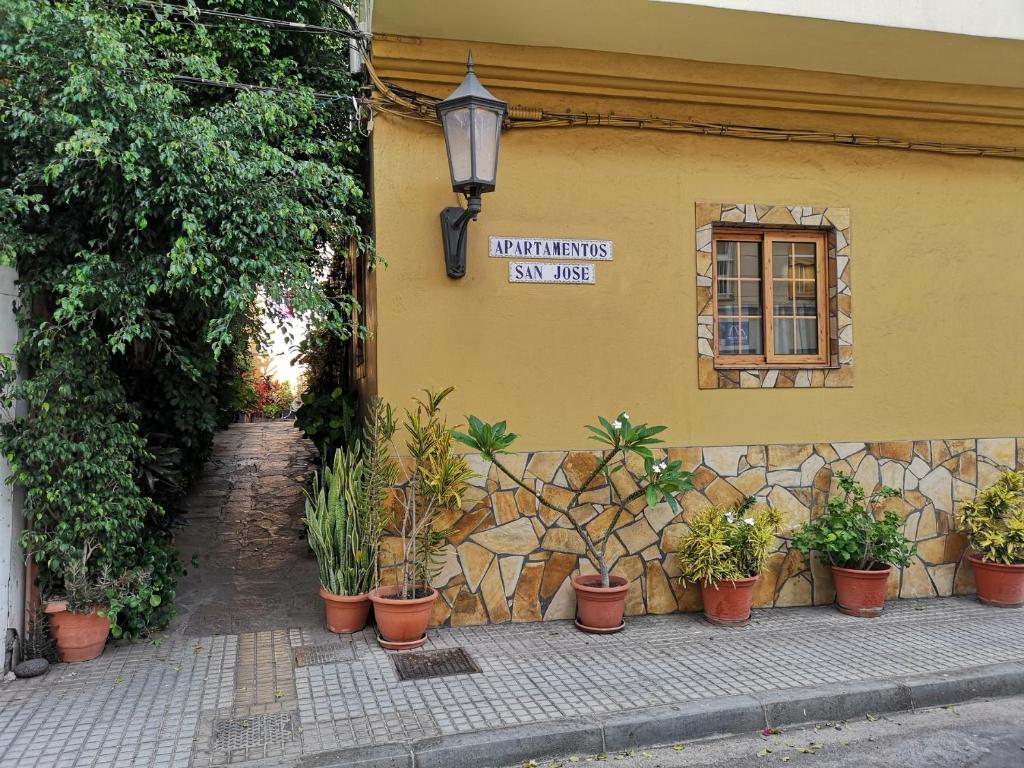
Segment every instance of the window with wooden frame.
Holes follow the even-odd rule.
[[[825,366],[829,365],[828,281],[826,233],[818,230],[788,230],[715,228],[712,233],[714,317],[714,358],[716,367],[793,367]]]

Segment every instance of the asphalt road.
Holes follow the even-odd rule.
[[[845,722],[788,728],[780,733],[766,736],[755,734],[683,744],[626,754],[582,755],[569,759],[537,763],[537,768],[690,768],[773,768],[777,766],[816,768],[1024,768],[1024,701],[1023,697],[977,701],[961,705]]]

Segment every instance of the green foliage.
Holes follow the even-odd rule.
[[[690,522],[687,532],[681,537],[678,555],[682,581],[708,585],[718,581],[729,581],[758,575],[762,570],[782,520],[781,512],[771,507],[754,507],[754,498],[750,497],[727,511],[716,507],[708,507],[696,514]]]
[[[0,133],[0,258],[19,267],[19,318],[23,331],[16,353],[23,379],[5,378],[4,399],[23,401],[26,410],[4,430],[0,447],[13,468],[13,481],[24,488],[30,529],[21,542],[40,566],[41,587],[60,593],[67,569],[88,540],[98,547],[87,567],[93,582],[105,573],[113,580],[142,568],[151,573],[149,585],[110,603],[125,636],[136,636],[166,623],[172,613],[175,579],[182,569],[171,543],[171,505],[208,457],[215,427],[226,422],[250,340],[260,340],[260,314],[301,314],[315,330],[342,338],[349,336],[351,298],[320,281],[326,253],[342,251],[353,236],[365,242],[358,224],[367,209],[357,171],[362,145],[347,97],[357,88],[345,69],[348,41],[336,36],[302,34],[236,22],[196,23],[196,5],[188,0],[179,9],[120,0],[7,0],[0,18]],[[248,0],[247,13],[344,28],[349,22],[336,7],[318,0]],[[242,90],[181,82],[180,75],[260,86]]]
[[[358,435],[358,426],[357,422],[358,406],[354,395],[346,394],[341,387],[336,387],[324,395],[308,391],[300,397],[302,404],[296,414],[296,427],[317,446],[323,456],[329,456],[339,448],[351,445]]]
[[[314,475],[312,492],[307,493],[305,520],[309,542],[317,558],[322,586],[332,594],[348,596],[365,593],[375,586],[378,578],[378,563],[380,539],[386,526],[385,495],[398,476],[398,464],[389,456],[388,441],[394,428],[388,409],[377,400],[365,425],[363,440],[354,442],[348,449],[336,449],[333,467],[324,467],[322,477]]]
[[[440,409],[443,402],[455,388],[449,387],[443,390],[424,390],[424,399],[414,398],[415,408],[405,410],[403,428],[406,438],[405,453],[410,459],[401,463],[402,475],[395,487],[397,499],[402,511],[399,526],[403,549],[400,579],[402,597],[414,597],[417,588],[436,571],[437,554],[447,532],[436,528],[437,519],[442,513],[461,509],[462,495],[469,480],[474,477],[463,456],[454,452],[452,436]]]
[[[666,427],[632,423],[624,411],[612,421],[598,416],[599,426],[586,425],[590,438],[606,446],[591,474],[564,506],[556,504],[508,470],[499,459],[518,437],[515,433],[508,432],[506,422],[487,423],[474,416],[467,417],[467,432],[452,430],[451,435],[457,441],[480,453],[483,458],[492,462],[504,474],[537,499],[543,505],[562,515],[575,529],[585,544],[588,553],[599,569],[603,586],[609,586],[609,573],[606,558],[607,542],[627,506],[642,496],[649,507],[664,500],[675,512],[680,509],[675,495],[691,488],[691,473],[683,471],[681,461],[658,460],[650,448],[663,442],[657,437]],[[616,510],[611,525],[604,529],[602,536],[596,538],[569,513],[576,507],[581,495],[598,476],[603,476],[612,491],[612,505]],[[612,475],[624,471],[638,488],[623,499],[617,485],[612,482]],[[637,474],[630,469],[629,460],[631,456],[641,459],[644,472]]]
[[[880,515],[872,510],[878,500],[901,496],[900,490],[885,486],[878,492],[867,497],[862,486],[846,475],[838,472],[837,477],[842,496],[830,495],[823,514],[802,525],[793,536],[792,546],[806,555],[814,549],[833,566],[862,570],[877,570],[892,565],[908,566],[917,547],[907,539],[902,530],[904,523],[903,519],[891,510],[882,511]]]
[[[1009,565],[1024,564],[1024,471],[1006,471],[996,483],[980,492],[974,500],[962,504],[956,518],[958,529],[966,534],[971,545],[979,554],[984,561]]]

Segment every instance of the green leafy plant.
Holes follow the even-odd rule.
[[[908,566],[917,548],[903,533],[904,520],[892,510],[877,511],[873,509],[879,500],[902,496],[899,490],[886,486],[868,496],[861,485],[845,474],[837,473],[838,486],[843,495],[831,494],[821,515],[800,526],[793,536],[790,544],[805,555],[814,550],[833,566],[861,570],[880,570],[891,565]]]
[[[1024,471],[1007,471],[991,486],[980,492],[973,501],[963,502],[957,514],[956,521],[958,529],[966,535],[972,547],[984,561],[1009,565],[1024,564]]]
[[[467,432],[452,431],[454,438],[479,453],[519,486],[537,499],[539,503],[561,515],[578,533],[590,558],[598,569],[603,587],[611,585],[606,555],[608,540],[628,506],[641,498],[651,507],[663,500],[676,512],[679,508],[675,495],[692,487],[689,472],[682,471],[681,462],[656,459],[650,448],[663,442],[657,436],[667,427],[632,423],[624,411],[614,420],[598,417],[599,425],[587,425],[589,437],[605,446],[589,475],[564,505],[560,505],[525,483],[502,463],[499,455],[506,453],[518,436],[508,431],[506,422],[488,423],[469,415]],[[611,523],[600,536],[591,536],[587,528],[576,520],[571,513],[578,505],[580,497],[600,476],[610,485],[612,506],[615,510]],[[636,488],[623,496],[613,478],[619,472],[630,478],[630,483],[622,483]],[[643,471],[634,472],[630,465],[630,457],[639,459]]]
[[[321,585],[334,595],[351,596],[367,593],[377,584],[380,540],[387,524],[385,496],[398,477],[398,464],[390,457],[388,443],[395,427],[390,408],[377,399],[366,422],[363,439],[346,448],[336,450],[333,467],[326,466],[321,474],[314,474],[312,490],[306,494],[305,519],[309,543],[318,561]]]
[[[463,493],[468,482],[474,476],[463,456],[453,450],[453,433],[448,428],[440,409],[442,403],[455,388],[449,387],[442,390],[423,390],[424,398],[414,398],[415,408],[405,410],[403,429],[406,436],[404,456],[409,460],[399,462],[401,466],[400,480],[394,485],[394,497],[400,509],[398,524],[402,545],[399,582],[401,586],[398,597],[405,599],[421,596],[437,566],[437,553],[448,531],[437,529],[436,524],[442,513],[461,509]],[[395,447],[395,455],[404,455]]]
[[[329,253],[346,253],[352,240],[369,249],[362,226],[370,215],[360,176],[364,142],[351,100],[359,85],[338,62],[348,57],[350,38],[301,32],[303,23],[351,30],[347,2],[246,0],[245,12],[293,23],[293,27],[273,29],[225,17],[211,24],[195,3],[148,4],[125,0],[5,0],[0,19],[0,155],[0,260],[18,268],[20,338],[15,355],[21,378],[4,378],[4,400],[24,404],[3,431],[0,447],[24,496],[28,533],[21,540],[38,567],[41,588],[47,593],[64,591],[64,568],[90,539],[98,544],[90,562],[114,578],[143,567],[151,573],[148,598],[141,592],[119,604],[117,621],[126,636],[138,636],[166,624],[172,614],[175,582],[181,569],[170,532],[175,522],[168,511],[208,457],[217,424],[227,424],[246,395],[236,388],[252,341],[259,347],[263,315],[282,319],[285,311],[303,316],[309,327],[343,345],[352,334],[351,294],[321,278]]]
[[[331,456],[337,448],[349,445],[358,438],[358,404],[354,395],[346,394],[341,387],[336,387],[329,392],[325,393],[305,392],[301,398],[301,405],[296,414],[296,426],[318,449],[323,457]]]
[[[712,506],[700,511],[690,520],[687,532],[680,538],[678,557],[682,581],[707,585],[721,581],[729,581],[756,576],[761,572],[782,520],[779,510],[766,506],[755,506],[755,498],[749,498],[727,510]]]
[[[112,635],[117,638],[123,635],[123,629],[117,622],[118,614],[126,608],[137,608],[140,601],[147,600],[154,601],[153,607],[159,606],[161,597],[149,589],[150,574],[146,569],[140,568],[124,571],[112,577],[106,568],[98,572],[91,561],[98,548],[91,540],[83,544],[80,556],[68,561],[63,567],[64,581],[63,593],[55,598],[65,602],[68,611],[76,613],[89,613],[96,610],[109,621]]]

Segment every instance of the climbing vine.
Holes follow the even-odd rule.
[[[96,579],[142,567],[151,575],[145,591],[118,602],[117,630],[134,637],[169,621],[180,564],[173,547],[174,504],[208,454],[214,429],[225,421],[251,339],[258,340],[262,314],[301,313],[312,328],[344,338],[350,333],[351,298],[321,280],[326,253],[340,252],[352,237],[367,248],[360,225],[366,210],[358,168],[363,147],[350,97],[356,87],[345,67],[351,38],[329,31],[351,29],[351,19],[338,0],[222,0],[221,9],[317,25],[329,32],[312,35],[220,15],[212,20],[193,2],[170,4],[125,0],[7,0],[0,29],[0,259],[18,268],[20,340],[3,380],[5,404],[19,410],[0,440],[16,483],[23,488],[29,529],[21,541],[38,565],[43,594],[61,591],[63,571],[88,541],[98,546],[89,566]]]

